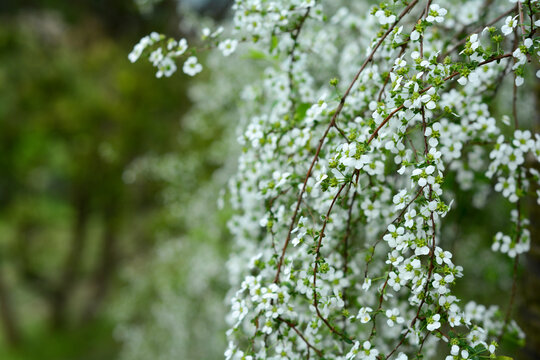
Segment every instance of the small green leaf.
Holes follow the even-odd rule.
[[[295,118],[300,121],[304,119],[306,115],[307,110],[311,107],[311,104],[309,103],[302,103],[298,105],[295,112]]]
[[[278,43],[278,39],[276,35],[272,35],[270,51],[270,53],[277,47]]]
[[[269,57],[263,52],[258,50],[252,49],[250,49],[248,54],[246,56],[248,59],[261,60],[267,59]]]

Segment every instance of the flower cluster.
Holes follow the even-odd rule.
[[[164,35],[153,32],[151,34],[144,37],[135,45],[128,57],[131,62],[136,62],[143,54],[147,54],[149,62],[157,69],[156,77],[161,78],[162,76],[169,77],[175,73],[177,69],[176,60],[186,54],[191,55],[183,62],[182,71],[189,76],[195,76],[203,70],[203,66],[200,64],[196,55],[197,48],[189,48],[187,40],[183,38],[178,41],[172,38],[168,38]],[[220,41],[223,31],[223,26],[213,32],[208,28],[204,28],[202,32],[202,40],[209,47],[217,47],[224,56],[228,56],[235,52],[239,41],[235,39],[224,39]]]
[[[517,325],[497,308],[467,303],[454,292],[454,283],[465,275],[441,230],[448,224],[447,215],[452,209],[470,205],[456,201],[454,191],[475,191],[474,206],[482,207],[488,193],[500,192],[514,209],[511,218],[512,228],[496,234],[492,250],[504,252],[516,260],[529,248],[530,238],[524,204],[520,201],[539,177],[532,167],[540,152],[540,136],[522,128],[517,110],[513,110],[514,125],[491,114],[490,100],[502,91],[514,91],[512,108],[517,109],[518,88],[526,85],[528,58],[538,61],[540,43],[534,36],[537,22],[521,23],[520,11],[533,20],[539,11],[539,2],[529,1],[527,7],[498,0],[480,17],[482,1],[387,1],[371,8],[364,2],[303,0],[236,0],[233,7],[234,38],[216,45],[226,56],[242,41],[251,47],[249,58],[260,60],[266,67],[258,81],[248,84],[242,94],[244,108],[238,140],[243,148],[237,172],[230,185],[230,199],[235,213],[228,224],[236,245],[229,261],[231,287],[227,359],[288,359],[292,358],[359,359],[395,358],[405,360],[421,354],[430,359],[446,342],[449,359],[465,359],[474,356],[493,356],[503,333],[523,337]],[[509,87],[503,80],[513,74]]]

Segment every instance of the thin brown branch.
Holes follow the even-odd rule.
[[[323,355],[322,351],[313,346],[298,329],[296,325],[291,321],[278,316],[278,320],[281,321],[286,324],[297,333],[299,337],[303,340],[306,345],[307,346],[317,353],[318,357],[322,357]]]

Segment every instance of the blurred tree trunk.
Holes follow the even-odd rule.
[[[0,315],[2,324],[4,331],[7,344],[11,346],[17,346],[20,342],[21,339],[19,326],[16,320],[16,316],[13,305],[11,301],[10,293],[5,282],[4,277],[3,270],[0,264]]]
[[[80,272],[80,267],[85,246],[86,234],[86,230],[89,214],[89,205],[88,197],[84,189],[78,189],[79,191],[75,196],[75,219],[71,244],[69,251],[59,283],[51,299],[51,324],[53,329],[60,329],[65,327],[67,320],[69,300],[70,295],[73,289],[73,286]]]
[[[117,235],[120,216],[116,204],[121,200],[113,199],[113,201],[106,205],[107,207],[104,212],[104,221],[105,225],[100,256],[96,266],[93,279],[93,294],[90,296],[82,317],[83,321],[87,321],[94,317],[99,310],[108,292],[113,275],[115,271],[117,258],[116,250]]]

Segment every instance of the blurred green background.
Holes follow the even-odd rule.
[[[0,263],[0,359],[112,359],[118,356],[120,345],[113,335],[117,319],[111,310],[128,294],[123,269],[147,267],[164,232],[181,234],[188,229],[163,206],[163,194],[171,185],[162,178],[139,176],[131,168],[147,157],[161,158],[169,154],[206,151],[208,141],[182,135],[182,118],[191,106],[186,94],[190,79],[180,74],[170,79],[156,79],[154,70],[146,63],[130,64],[126,56],[138,39],[153,30],[180,37],[178,24],[181,20],[174,1],[163,1],[150,13],[140,12],[133,0],[73,1],[50,0],[46,1],[2,0],[0,6]],[[136,310],[142,319],[148,315],[153,291],[146,283],[145,296],[125,318],[129,321]],[[202,158],[201,164],[192,175],[203,181],[218,165],[206,164]],[[177,191],[192,191],[194,186],[187,186]]]

